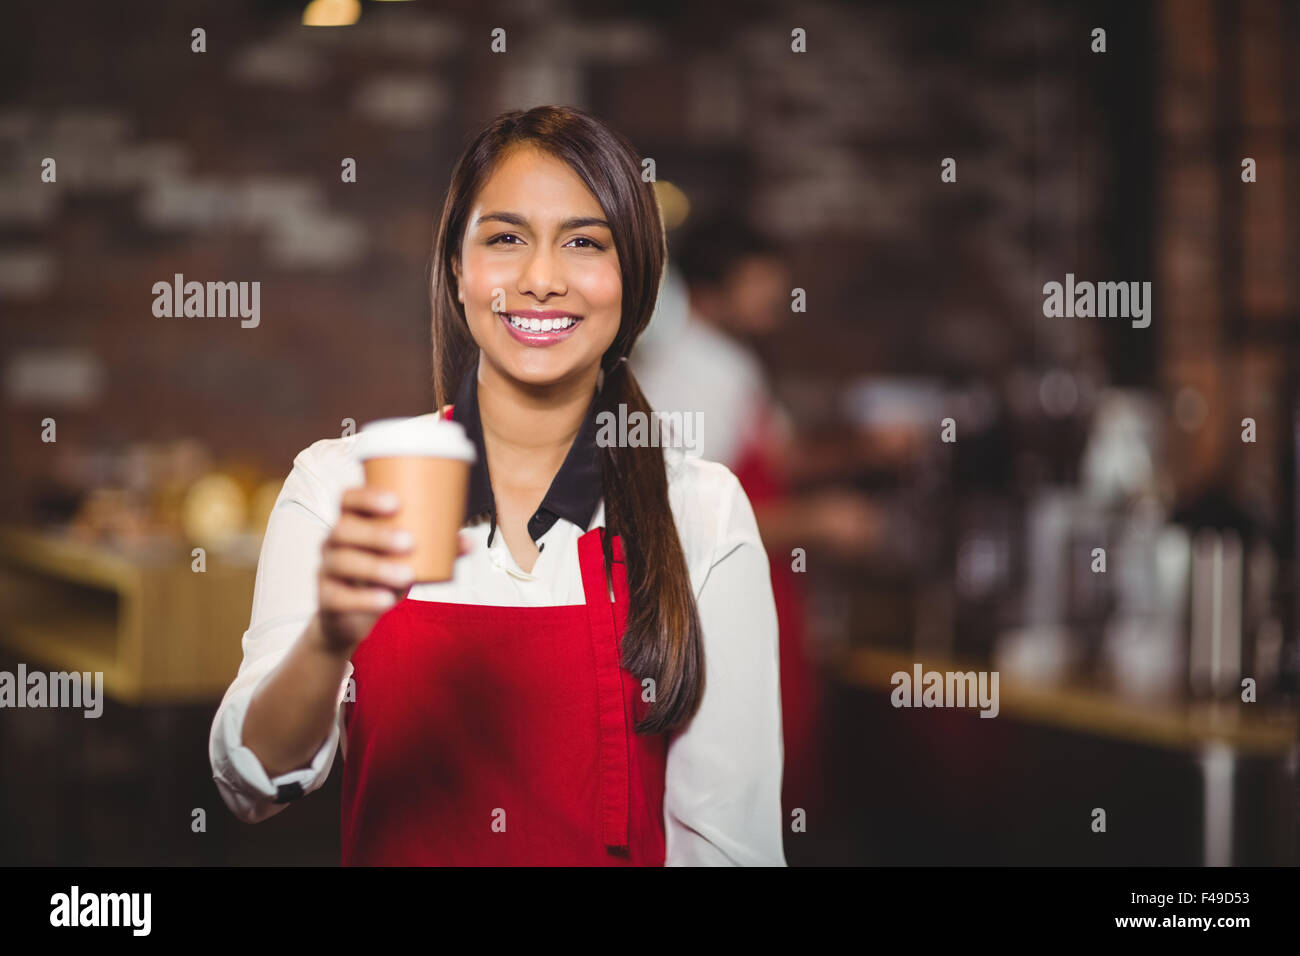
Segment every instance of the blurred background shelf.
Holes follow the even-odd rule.
[[[55,532],[0,526],[0,643],[33,666],[103,673],[105,693],[126,704],[192,703],[219,699],[237,670],[243,652],[237,636],[247,627],[256,567],[225,562],[209,553],[205,572],[192,571],[190,553],[177,543],[131,550],[69,539]]]
[[[999,718],[1015,719],[1148,745],[1197,751],[1212,744],[1223,744],[1250,755],[1285,755],[1296,746],[1300,729],[1300,711],[1229,701],[1141,701],[1075,682],[1058,686],[1021,680],[1000,673],[999,686]],[[882,648],[859,647],[845,650],[836,655],[834,672],[840,680],[866,688],[892,690],[891,676],[901,670],[911,676],[914,663],[920,661],[925,672],[978,672],[988,667],[931,657],[921,658],[914,653]]]

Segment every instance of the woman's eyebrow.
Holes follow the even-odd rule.
[[[491,221],[498,221],[524,228],[530,227],[527,218],[512,212],[498,211],[483,214],[476,219],[475,226]],[[607,221],[598,217],[570,217],[559,224],[559,231],[594,226],[610,228]]]

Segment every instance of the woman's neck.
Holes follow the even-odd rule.
[[[594,394],[596,372],[542,388],[533,388],[511,380],[494,369],[485,361],[480,361],[477,379],[480,418],[494,486],[500,480],[515,486],[538,485],[545,488],[559,469],[581,426]]]

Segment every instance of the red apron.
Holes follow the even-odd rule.
[[[636,735],[632,728],[646,713],[639,681],[619,665],[619,644],[626,624],[628,593],[622,539],[613,537],[614,601],[610,600],[602,553],[603,527],[582,534],[578,546],[586,604],[546,607],[497,607],[403,599],[382,616],[352,657],[357,699],[344,705],[347,746],[342,783],[342,865],[664,865],[665,855],[663,808],[666,743],[663,735]]]

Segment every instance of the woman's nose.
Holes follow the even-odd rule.
[[[554,251],[547,248],[538,247],[527,259],[520,277],[519,289],[520,293],[530,293],[539,298],[543,298],[552,293],[563,293],[564,283],[561,271],[561,265]]]

